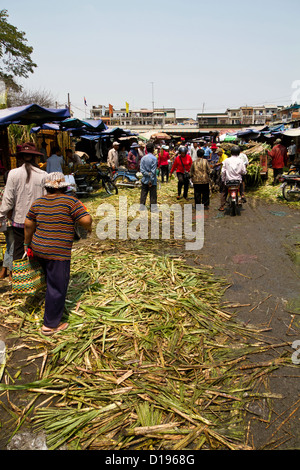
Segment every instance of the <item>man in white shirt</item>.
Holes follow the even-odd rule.
[[[245,194],[245,186],[244,175],[242,178],[242,182],[240,186],[240,191],[242,202],[246,202]],[[249,163],[249,161],[247,156],[245,153],[241,152],[239,156],[245,164],[246,170]]]
[[[240,149],[237,145],[231,148],[231,157],[228,157],[223,163],[221,173],[221,177],[223,184],[224,182],[223,189],[221,195],[221,205],[219,209],[220,211],[224,211],[224,208],[228,191],[226,184],[227,182],[232,180],[236,180],[242,183],[242,176],[246,174],[247,172],[246,166],[242,158],[240,158]]]
[[[59,147],[53,147],[52,151],[52,155],[47,159],[47,165],[46,169],[47,173],[58,172],[63,173],[62,166],[64,165],[64,161],[61,150]]]
[[[118,168],[119,164],[119,158],[118,154],[119,146],[119,142],[115,142],[117,141],[113,142],[113,147],[109,150],[108,154],[107,163],[109,167],[113,170],[115,170]]]
[[[296,145],[293,139],[291,142],[291,144],[288,148],[287,151],[290,163],[293,163],[296,157],[297,149]]]
[[[193,142],[193,143],[190,150],[190,155],[192,159],[193,162],[197,160],[197,156],[198,144],[197,142]]]

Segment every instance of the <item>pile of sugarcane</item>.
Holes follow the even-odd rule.
[[[230,313],[220,308],[220,300],[226,286],[223,280],[217,279],[205,270],[189,266],[179,257],[157,256],[147,249],[134,253],[124,246],[119,250],[99,242],[84,246],[77,246],[73,254],[71,279],[66,303],[69,328],[55,337],[45,338],[40,335],[43,312],[42,300],[26,310],[21,303],[5,317],[7,323],[15,322],[22,326],[19,330],[24,342],[37,342],[40,350],[36,357],[43,358],[39,380],[22,386],[15,383],[0,384],[0,390],[26,390],[33,398],[26,410],[34,413],[26,416],[36,429],[46,431],[48,448],[55,449],[67,444],[72,449],[112,449],[116,450],[141,449],[251,449],[246,437],[246,411],[256,400],[267,400],[273,396],[263,387],[265,377],[287,360],[279,357],[268,362],[259,361],[259,353],[273,349],[273,345],[262,341],[262,332],[252,327],[239,324]]]
[[[243,151],[248,157],[249,162],[258,161],[261,155],[266,155],[267,151],[271,149],[270,145],[269,145],[265,143],[256,143],[251,146]]]

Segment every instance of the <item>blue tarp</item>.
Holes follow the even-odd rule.
[[[101,134],[88,135],[88,134],[86,135],[80,135],[81,139],[86,139],[92,141],[97,140],[101,138]]]
[[[58,124],[50,123],[46,123],[31,129],[31,132],[36,133],[42,130],[46,130],[67,131],[75,134],[80,136],[83,134],[91,133],[93,136],[95,133],[99,134],[99,132],[106,131],[107,127],[102,120],[86,120],[84,121],[77,118],[69,118],[62,121]]]
[[[59,131],[60,129],[60,128],[59,124],[50,123],[46,123],[36,127],[31,128],[30,133],[37,133],[41,130],[52,130]]]
[[[261,132],[256,129],[252,129],[248,128],[250,129],[246,129],[242,131],[237,132],[237,136],[240,137],[248,136],[253,135],[254,135],[258,136],[260,133]]]
[[[269,134],[269,133],[273,134],[281,133],[283,132],[285,128],[284,124],[279,124],[281,125],[270,127],[272,128],[266,128],[266,130],[262,130],[261,133],[265,134]]]
[[[117,135],[126,137],[131,136],[135,136],[139,134],[129,130],[120,128],[118,127],[114,127],[116,128],[108,129],[107,130],[102,132],[102,134],[111,135],[117,134]]]
[[[57,109],[44,108],[38,105],[34,104],[29,105],[2,109],[0,111],[0,126],[7,126],[11,124],[21,124],[25,125],[32,124],[40,124],[50,122],[58,122],[70,117],[69,108]]]

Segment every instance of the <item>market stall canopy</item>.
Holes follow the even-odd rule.
[[[92,120],[86,120],[82,121],[88,130],[92,130],[96,132],[103,131],[104,131],[107,129],[108,129],[105,123],[101,120],[94,120],[90,119]]]
[[[238,138],[245,137],[249,137],[254,138],[259,136],[260,135],[260,131],[256,130],[258,129],[254,129],[248,128],[250,129],[246,129],[236,133]]]
[[[89,132],[95,132],[99,133],[107,129],[107,127],[105,123],[101,120],[81,120],[77,118],[70,118],[65,120],[60,123],[60,129],[66,131],[83,131],[84,133]]]
[[[227,135],[227,137],[226,135],[222,141],[227,142],[234,142],[239,138],[235,135]]]
[[[0,110],[0,126],[7,126],[11,124],[20,124],[22,125],[35,124],[39,125],[43,123],[54,122],[59,122],[66,119],[66,118],[70,117],[69,108],[57,109],[44,108],[38,105],[34,104],[29,105],[11,108],[7,108]]]
[[[300,136],[300,128],[296,128],[294,129],[288,129],[282,132],[283,135],[285,136],[292,137],[296,137]]]
[[[59,131],[60,129],[60,128],[59,124],[51,123],[46,123],[39,126],[38,126],[31,128],[30,133],[37,133],[41,130],[46,130]]]
[[[106,129],[99,132],[98,128],[96,126],[92,132],[91,129],[85,128],[85,133],[80,135],[81,139],[86,139],[91,141],[95,141],[102,138],[107,138],[111,136],[115,139],[119,139],[133,137],[137,136],[138,134],[128,130],[117,127],[109,129],[104,123]]]
[[[139,134],[129,130],[120,128],[119,127],[115,127],[115,128],[108,129],[102,132],[101,135],[103,136],[107,136],[111,135],[115,137],[115,138],[122,137],[132,136],[136,136]]]
[[[164,140],[170,140],[171,138],[168,134],[161,132],[159,133],[155,133],[151,135],[151,138],[155,139]]]

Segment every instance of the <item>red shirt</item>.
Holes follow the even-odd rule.
[[[272,168],[275,169],[283,168],[287,163],[287,149],[283,145],[279,144],[275,146],[274,146],[271,151],[267,152],[272,159]]]
[[[189,172],[190,169],[192,164],[192,159],[190,155],[188,154],[187,154],[183,156],[182,155],[178,155],[175,159],[172,167],[170,172],[170,176],[176,169],[176,172],[180,173]],[[181,162],[182,159],[182,163]]]
[[[158,158],[158,167],[160,167],[162,165],[168,165],[169,155],[169,153],[167,151],[163,150],[163,152],[160,152]]]

